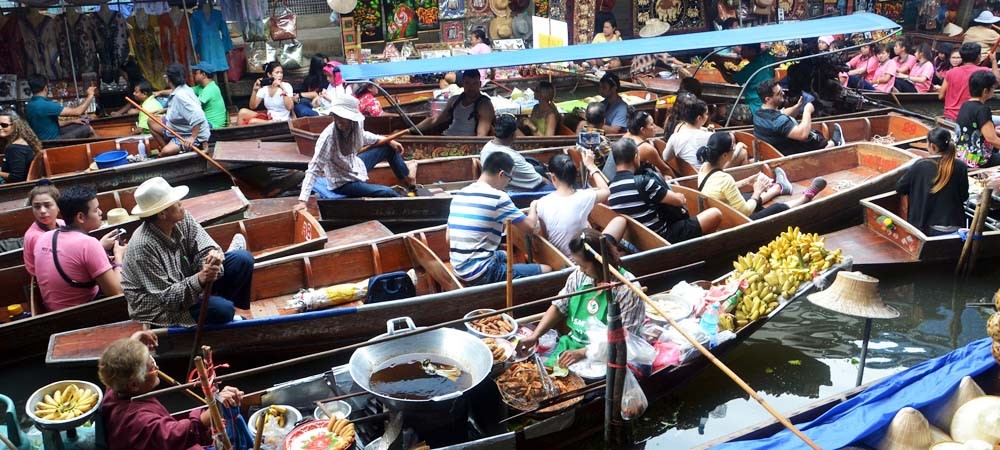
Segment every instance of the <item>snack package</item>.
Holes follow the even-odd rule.
[[[621,405],[621,415],[624,420],[631,420],[639,417],[646,411],[648,404],[647,399],[632,371],[626,369]]]

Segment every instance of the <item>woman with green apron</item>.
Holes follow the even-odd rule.
[[[556,348],[545,364],[551,366],[555,365],[566,368],[570,365],[585,358],[588,341],[586,333],[587,323],[594,320],[607,325],[607,309],[609,296],[619,303],[624,328],[637,336],[645,316],[645,309],[642,300],[627,287],[619,285],[608,291],[598,291],[582,293],[554,301],[530,336],[520,341],[519,346],[523,348],[533,347],[541,336],[564,321],[569,333],[560,337]],[[585,247],[585,243],[595,250],[600,249],[600,232],[588,228],[570,242],[569,246],[574,260],[578,265],[575,271],[568,277],[565,287],[560,291],[560,295],[583,291],[595,287],[595,279],[599,285],[609,281],[604,280],[602,266],[597,260]],[[609,263],[612,270],[617,270],[630,279],[634,279],[633,275],[620,267],[620,261],[616,250],[616,243],[612,237],[609,252]]]

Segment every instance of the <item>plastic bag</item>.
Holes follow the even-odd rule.
[[[609,351],[607,337],[607,326],[596,320],[587,321],[586,328],[586,332],[589,342],[586,353],[587,359],[594,362],[607,363]]]
[[[267,43],[267,45],[273,47],[276,58],[285,70],[292,70],[302,68],[301,60],[302,61],[303,44],[295,39],[281,41],[272,41]]]
[[[269,25],[270,35],[272,40],[283,40],[296,39],[297,31],[297,17],[288,7],[287,2],[283,1],[280,13],[270,18]]]
[[[621,415],[624,420],[631,420],[639,417],[644,413],[648,406],[648,402],[646,397],[634,374],[630,370],[626,370],[621,403]]]
[[[656,357],[656,352],[653,346],[640,337],[630,332],[626,332],[627,361],[632,364],[651,365]]]

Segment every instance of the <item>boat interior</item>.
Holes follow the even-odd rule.
[[[246,238],[247,250],[253,254],[255,261],[260,262],[292,254],[322,249],[327,241],[327,235],[316,219],[309,212],[289,210],[285,212],[220,224],[205,229],[222,248],[227,248],[236,234],[241,234]]]
[[[34,159],[29,169],[28,182],[32,182],[41,178],[80,173],[98,169],[93,165],[95,156],[118,149],[125,150],[134,155],[138,154],[138,140],[125,140],[120,143],[113,139],[96,142],[44,149]],[[153,142],[151,139],[147,151],[155,149]]]

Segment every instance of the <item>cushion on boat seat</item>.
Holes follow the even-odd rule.
[[[329,186],[328,179],[324,178],[318,178],[313,186],[312,190],[319,198],[324,199],[339,199],[346,198],[346,196],[339,194],[335,193]]]

